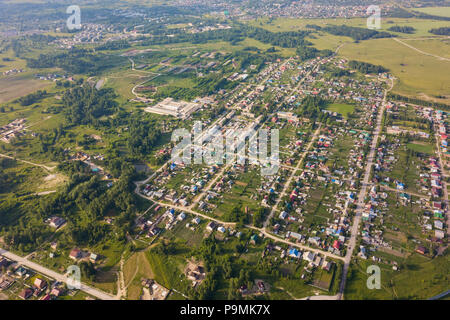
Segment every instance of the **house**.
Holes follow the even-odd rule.
[[[289,231],[286,233],[286,237],[289,238],[293,238],[299,241],[302,241],[300,240],[304,237],[300,234],[295,232]]]
[[[26,288],[24,289],[20,292],[19,297],[20,297],[25,300],[31,297],[33,293],[33,290],[29,288]]]
[[[440,230],[435,230],[435,237],[438,239],[442,239],[446,236],[445,235],[444,231]]]
[[[19,266],[15,271],[16,274],[21,277],[25,275],[26,273],[27,275],[28,270],[21,266]]]
[[[37,289],[42,290],[46,288],[47,286],[47,285],[46,281],[43,280],[39,278],[36,278],[33,284]]]
[[[77,248],[76,248],[72,250],[69,255],[70,258],[76,261],[77,260],[80,258],[81,258],[82,254],[81,255],[81,250]]]
[[[97,262],[98,259],[98,255],[94,253],[91,253],[90,256],[89,260],[94,263]]]
[[[289,250],[289,256],[295,258],[299,258],[301,257],[301,253],[295,248],[293,248]]]
[[[427,253],[427,249],[426,248],[422,246],[419,246],[416,248],[416,252],[420,254],[425,255]]]
[[[444,228],[444,225],[442,221],[437,220],[435,221],[434,222],[434,227],[441,230]]]
[[[316,256],[316,257],[313,262],[313,263],[316,267],[319,266],[322,260],[323,259],[319,256]]]
[[[63,290],[60,288],[56,288],[56,287],[52,289],[50,293],[52,295],[56,297],[60,296],[61,294],[62,296]]]
[[[341,242],[337,240],[336,239],[333,243],[333,248],[337,249],[338,250],[339,250],[341,246]]]
[[[212,222],[209,222],[206,228],[208,231],[212,232],[216,227],[217,226],[215,222],[214,221],[210,221]]]
[[[63,225],[66,222],[65,219],[55,216],[51,218],[49,224],[50,226],[57,229]]]
[[[329,272],[332,266],[332,262],[330,261],[324,261],[322,265],[322,269],[323,269]]]
[[[316,254],[312,252],[306,251],[303,254],[303,259],[309,262],[315,261],[314,260]]]
[[[285,219],[287,218],[288,214],[286,211],[282,211],[279,216],[279,218],[284,220]]]
[[[226,231],[226,229],[222,226],[221,226],[217,228],[218,231],[222,233],[225,233]]]
[[[192,222],[198,225],[198,223],[199,225],[201,221],[200,218],[197,217],[193,219]]]
[[[9,262],[9,261],[3,258],[0,258],[0,272],[1,270],[1,269],[8,266]]]
[[[181,221],[185,219],[186,217],[185,213],[183,212],[182,212],[177,216],[177,220]]]

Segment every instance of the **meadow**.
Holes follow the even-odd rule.
[[[413,8],[414,11],[416,11],[432,15],[446,17],[450,17],[450,7],[427,7],[423,8]]]
[[[450,266],[447,249],[447,253],[431,260],[416,253],[405,259],[400,265],[400,271],[394,271],[390,265],[382,264],[377,265],[381,268],[381,289],[368,289],[366,283],[368,275],[366,272],[368,265],[375,264],[371,261],[367,261],[357,260],[358,263],[352,263],[349,273],[348,281],[345,290],[344,297],[346,300],[363,299],[375,300],[382,299],[427,299],[447,290],[449,281],[448,276]]]
[[[428,100],[435,100],[441,102],[450,102],[448,95],[450,88],[449,76],[450,72],[450,62],[440,60],[434,57],[428,56],[415,51],[392,39],[378,39],[376,40],[369,40],[358,43],[349,43],[342,47],[339,52],[342,56],[352,60],[357,60],[383,66],[389,69],[397,79],[394,87],[393,92],[409,96],[417,97]],[[437,99],[436,96],[444,96],[447,95],[447,99]]]

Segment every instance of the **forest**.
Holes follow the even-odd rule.
[[[434,28],[428,31],[431,33],[437,35],[446,35],[446,36],[450,35],[450,27],[443,27],[439,28]]]
[[[389,31],[398,32],[402,33],[411,34],[415,33],[416,29],[412,27],[408,26],[393,26],[388,29]]]
[[[322,28],[322,30],[334,35],[339,36],[347,36],[352,38],[356,41],[371,39],[384,38],[389,38],[395,36],[387,32],[382,32],[374,30],[343,25],[338,26],[334,25],[329,25]]]
[[[389,70],[379,65],[375,65],[368,63],[353,60],[349,62],[349,66],[354,69],[355,69],[364,74],[370,74],[372,73],[376,74],[383,73],[388,71]]]

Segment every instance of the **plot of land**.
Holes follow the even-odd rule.
[[[333,103],[327,107],[327,110],[329,110],[333,112],[336,112],[340,114],[346,119],[348,119],[348,114],[353,112],[355,108],[355,106],[346,104]]]
[[[391,39],[379,39],[377,40],[370,40],[357,43],[346,44],[339,52],[342,55],[347,58],[366,62],[387,67],[398,79],[393,91],[402,94],[419,97],[425,96],[436,100],[433,96],[442,95],[447,95],[450,90],[450,63],[433,57],[422,54]],[[450,98],[440,100],[446,102],[450,101]]]
[[[26,77],[9,77],[0,79],[0,104],[20,97],[26,95],[35,91],[49,86],[49,82],[45,81],[37,80]]]

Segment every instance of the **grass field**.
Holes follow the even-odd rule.
[[[424,8],[413,8],[414,11],[416,11],[428,14],[437,16],[450,17],[450,7],[428,7]]]
[[[391,266],[387,265],[378,265],[381,269],[381,289],[368,289],[366,283],[368,275],[365,270],[369,265],[374,264],[372,261],[361,261],[357,264],[352,264],[349,272],[349,276],[344,295],[345,299],[349,300],[358,299],[367,299],[372,300],[377,299],[426,299],[448,290],[450,267],[448,253],[448,249],[446,255],[432,259],[426,258],[417,254],[413,254],[402,263],[399,271],[393,271]]]
[[[422,51],[432,54],[440,56],[446,58],[450,58],[450,39],[422,39],[412,39],[404,40],[402,41]]]
[[[268,18],[258,18],[260,19],[249,21],[248,23],[254,26],[263,28],[275,32],[287,31],[304,30],[308,24],[313,25],[317,25],[322,27],[328,24],[337,25],[345,25],[363,28],[367,28],[367,19],[363,18],[346,19],[342,18],[334,19],[313,19],[291,18],[280,18],[274,19],[270,24]],[[416,32],[413,34],[393,33],[405,37],[434,36],[428,32],[430,29],[448,26],[448,22],[437,20],[414,19],[408,18],[383,18],[381,22],[381,27],[380,31],[387,31],[392,25],[411,26],[415,28]],[[343,37],[350,41],[353,41],[347,37]]]
[[[123,270],[125,286],[127,287],[128,291],[128,299],[135,300],[139,299],[142,292],[141,278],[153,279],[154,275],[149,262],[144,252],[137,252],[128,259],[124,265]]]
[[[14,76],[2,78],[0,80],[0,103],[4,103],[23,96],[36,91],[54,85],[49,82],[33,79],[29,76],[25,75],[25,76],[18,75],[20,76]]]
[[[407,148],[417,152],[425,153],[429,154],[433,154],[434,149],[432,145],[428,144],[422,144],[408,143],[407,146]]]
[[[353,112],[355,108],[355,106],[354,105],[335,103],[333,103],[327,107],[327,110],[329,110],[333,112],[336,112],[340,114],[346,119],[348,119],[348,114]]]
[[[450,62],[437,59],[420,53],[399,43],[392,39],[381,39],[377,40],[370,40],[357,43],[348,43],[338,52],[343,56],[349,59],[357,60],[387,67],[398,79],[393,91],[405,95],[418,97],[424,99],[432,99],[437,100],[435,96],[446,95],[448,99],[439,99],[443,102],[450,102],[450,98],[448,95],[450,91]]]

